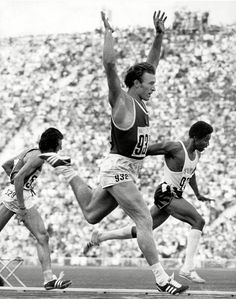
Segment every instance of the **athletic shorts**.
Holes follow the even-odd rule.
[[[142,160],[139,160],[131,158],[116,154],[109,154],[103,161],[101,164],[100,173],[100,183],[102,187],[103,188],[104,188],[115,185],[125,182],[132,181],[136,182],[139,172],[139,171],[142,165]]]
[[[16,213],[18,209],[18,201],[16,197],[15,189],[14,185],[10,185],[4,189],[1,195],[0,199],[0,203],[3,203],[6,208]],[[30,190],[26,190],[24,189],[23,193],[26,210],[31,208],[36,204],[37,198],[34,192]]]
[[[182,199],[182,192],[177,190],[176,188],[173,188],[166,183],[164,182],[165,183],[161,183],[157,188],[154,195],[154,204],[160,209],[166,208],[171,202],[174,198],[180,199],[181,197]]]

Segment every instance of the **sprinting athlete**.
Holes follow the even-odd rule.
[[[63,289],[68,287],[71,283],[71,280],[62,280],[62,272],[58,278],[52,272],[49,244],[49,237],[42,219],[36,208],[34,207],[37,199],[35,191],[35,185],[40,174],[44,161],[37,156],[41,153],[52,152],[56,153],[61,149],[63,136],[60,131],[54,128],[48,128],[41,136],[38,147],[25,150],[17,156],[5,162],[2,166],[11,181],[2,193],[0,199],[0,232],[12,217],[12,216],[16,214],[19,221],[22,222],[35,238],[37,242],[37,251],[39,260],[42,268],[44,283],[44,287],[46,290],[55,289]]]
[[[152,219],[150,213],[141,193],[138,189],[135,181],[147,151],[149,142],[149,117],[145,102],[149,101],[151,95],[155,90],[155,73],[159,62],[162,40],[165,29],[164,24],[166,19],[165,14],[160,12],[154,14],[153,19],[156,33],[151,49],[145,62],[136,64],[129,68],[125,77],[125,81],[128,91],[123,90],[116,69],[116,56],[113,45],[113,31],[105,14],[101,14],[105,30],[103,54],[103,63],[107,77],[109,92],[108,98],[111,109],[111,149],[109,154],[104,160],[101,167],[100,176],[100,183],[101,187],[94,192],[83,182],[79,176],[74,174],[70,166],[61,166],[61,171],[69,182],[85,217],[89,221],[94,223],[99,221],[113,210],[119,205],[124,211],[135,223],[137,230],[137,241],[139,247],[146,259],[155,277],[157,287],[160,292],[165,292],[173,294],[179,294],[186,290],[189,286],[183,286],[176,281],[166,273],[158,259],[158,255],[152,231]],[[40,156],[49,162],[52,166],[61,159],[54,154],[49,154]]]
[[[204,121],[199,121],[192,125],[189,131],[189,138],[184,142],[181,141],[156,144],[152,145],[148,148],[147,155],[164,155],[164,176],[163,181],[156,189],[154,197],[154,204],[150,210],[153,220],[153,229],[159,227],[170,215],[178,219],[191,225],[191,229],[188,238],[185,260],[184,264],[179,273],[179,275],[191,281],[198,283],[205,283],[205,280],[199,276],[194,267],[194,259],[205,222],[203,218],[191,204],[183,198],[183,192],[187,184],[189,183],[198,200],[201,201],[211,201],[212,199],[202,196],[198,189],[195,172],[201,153],[209,144],[213,127]],[[113,239],[125,239],[136,238],[137,234],[136,227],[127,227],[112,231],[99,232],[96,230],[92,233],[91,240],[84,249],[85,256],[93,246],[98,245],[102,242]]]

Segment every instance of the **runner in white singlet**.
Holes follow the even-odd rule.
[[[209,144],[213,128],[209,124],[202,121],[199,121],[192,125],[189,131],[189,138],[185,141],[169,142],[151,145],[147,151],[147,155],[164,155],[164,175],[163,182],[157,188],[154,195],[155,203],[150,209],[153,220],[153,229],[159,227],[170,215],[191,225],[191,229],[188,238],[185,261],[183,266],[180,271],[181,276],[191,281],[198,283],[203,283],[206,281],[200,277],[195,270],[194,259],[205,222],[203,218],[191,204],[183,198],[183,192],[187,184],[189,183],[198,200],[207,202],[213,200],[201,195],[197,187],[195,172],[201,153]],[[86,254],[90,250],[92,246],[97,245],[107,240],[116,239],[128,239],[136,236],[136,227],[128,227],[108,232],[106,231],[102,232],[94,231],[92,235],[91,240],[86,246],[84,250]]]

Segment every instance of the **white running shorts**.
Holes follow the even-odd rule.
[[[100,169],[100,183],[102,187],[103,188],[104,188],[118,184],[124,182],[132,181],[136,182],[139,172],[139,171],[142,165],[142,160],[138,160],[136,159],[130,158],[117,154],[110,154],[102,161]]]
[[[18,201],[16,197],[15,189],[14,185],[9,185],[9,186],[5,188],[1,194],[0,200],[0,204],[1,202],[4,204],[6,208],[16,213],[18,209]],[[37,197],[32,191],[24,189],[23,193],[25,204],[26,209],[30,209],[31,208],[36,204],[37,198]]]

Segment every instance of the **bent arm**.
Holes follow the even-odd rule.
[[[24,183],[25,174],[23,171],[20,175],[19,173],[15,176],[14,181],[15,190],[17,198],[17,199],[19,203],[19,207],[20,209],[24,209],[25,207],[24,199],[23,195],[23,191]]]
[[[193,191],[197,198],[200,196],[200,195],[197,184],[195,172],[194,175],[190,178],[189,183],[189,184],[191,187]]]
[[[11,173],[13,169],[14,165],[14,160],[18,157],[13,157],[15,158],[12,158],[8,160],[2,164],[2,167],[8,176],[10,176]]]
[[[25,178],[29,177],[33,172],[43,164],[42,160],[38,157],[37,156],[30,158],[26,163],[19,171],[14,178],[14,183],[16,195],[17,199],[19,203],[19,207],[20,209],[24,209],[25,207],[25,205],[23,193],[25,181]]]
[[[204,202],[211,202],[216,200],[208,197],[206,197],[200,194],[200,192],[199,192],[196,180],[196,175],[194,174],[191,178],[189,182],[189,183],[195,194],[198,200]]]

